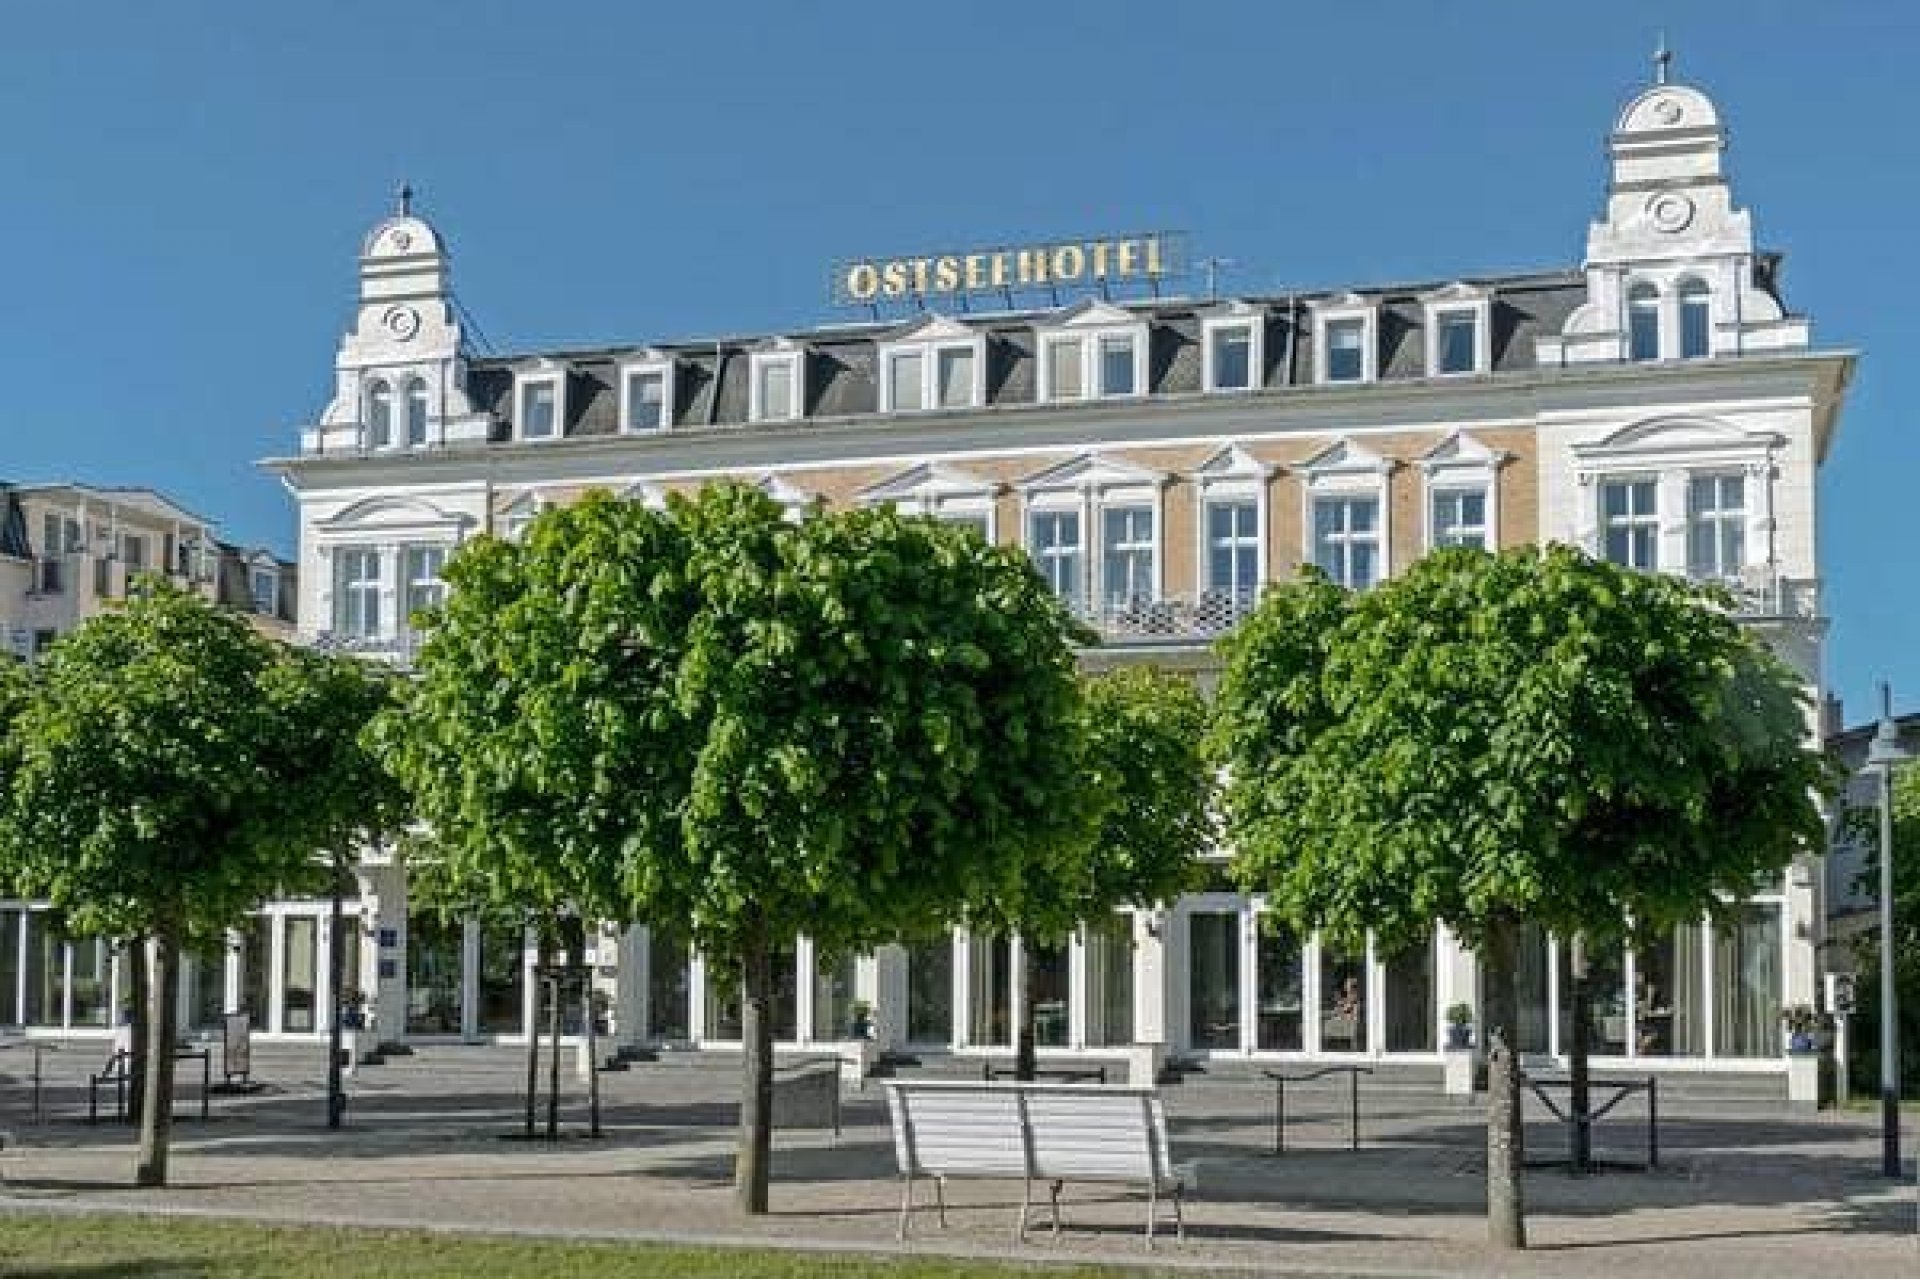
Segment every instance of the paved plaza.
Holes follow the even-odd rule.
[[[1251,1083],[1194,1079],[1165,1089],[1177,1159],[1198,1161],[1199,1190],[1188,1211],[1188,1237],[1147,1252],[1141,1239],[1144,1199],[1103,1186],[1069,1187],[1064,1233],[1012,1242],[1018,1183],[956,1183],[947,1228],[919,1213],[906,1251],[1336,1275],[1617,1275],[1626,1270],[1694,1278],[1920,1274],[1912,1184],[1896,1189],[1880,1178],[1873,1116],[1861,1112],[1792,1117],[1776,1108],[1666,1105],[1658,1171],[1611,1171],[1579,1179],[1542,1167],[1528,1175],[1533,1250],[1511,1259],[1484,1248],[1481,1112],[1383,1086],[1364,1093],[1361,1149],[1347,1150],[1344,1090],[1298,1088],[1289,1097],[1288,1152],[1272,1154],[1272,1093]],[[158,1192],[130,1188],[132,1131],[110,1123],[88,1126],[82,1077],[105,1053],[92,1045],[49,1054],[41,1123],[30,1112],[27,1049],[0,1054],[0,1120],[10,1131],[0,1204],[17,1211],[159,1211],[281,1221],[892,1251],[899,1193],[880,1085],[845,1092],[843,1133],[796,1129],[776,1134],[772,1215],[749,1223],[730,1204],[735,1078],[731,1071],[670,1060],[602,1074],[605,1137],[587,1138],[583,1085],[568,1071],[561,1142],[521,1141],[523,1055],[508,1048],[435,1048],[358,1071],[345,1130],[324,1128],[323,1049],[256,1049],[262,1092],[214,1099],[209,1120],[198,1119],[198,1072],[184,1073],[172,1187]],[[1644,1111],[1602,1128],[1600,1155],[1623,1164],[1643,1155]],[[1528,1130],[1532,1156],[1563,1151],[1562,1131],[1541,1122]]]

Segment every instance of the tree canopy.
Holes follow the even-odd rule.
[[[0,796],[0,854],[17,891],[47,900],[74,933],[154,944],[149,1021],[152,1043],[172,1044],[176,1031],[174,962],[183,943],[217,940],[269,896],[317,887],[325,874],[316,854],[342,831],[342,814],[375,797],[365,768],[346,769],[368,700],[353,700],[360,681],[353,669],[283,648],[255,633],[243,620],[160,578],[143,577],[123,606],[90,619],[52,647],[22,686],[17,673],[0,677],[0,701],[13,701],[6,792]],[[172,1077],[170,1053],[149,1052],[138,1179],[144,1184],[164,1182]]]
[[[496,900],[568,900],[586,915],[667,922],[746,983],[750,1112],[757,1104],[754,973],[777,945],[803,931],[831,955],[957,920],[965,902],[1015,896],[1029,862],[1078,848],[1087,820],[1071,799],[1080,785],[1080,726],[1068,614],[1021,555],[957,529],[879,509],[791,518],[777,502],[746,486],[715,485],[658,511],[601,494],[540,515],[521,544],[478,538],[448,563],[449,601],[427,624],[415,693],[379,734],[455,879],[488,884]],[[752,1168],[743,1145],[742,1206],[765,1210],[764,1162]]]
[[[1824,842],[1818,797],[1832,781],[1821,755],[1809,746],[1806,696],[1795,677],[1732,619],[1722,597],[1669,576],[1621,570],[1563,546],[1489,554],[1468,550],[1437,552],[1374,591],[1351,595],[1313,573],[1273,594],[1229,641],[1215,743],[1233,778],[1226,793],[1240,875],[1293,921],[1357,943],[1370,929],[1389,946],[1419,939],[1437,918],[1472,943],[1493,919],[1525,917],[1562,932],[1620,929],[1629,919],[1651,930],[1694,919]]]
[[[1565,935],[1665,927],[1716,909],[1824,842],[1818,797],[1831,780],[1823,758],[1809,743],[1809,705],[1796,678],[1733,620],[1726,595],[1666,575],[1631,572],[1560,546],[1489,553],[1463,549],[1436,552],[1370,592],[1350,595],[1314,572],[1272,593],[1228,640],[1214,746],[1230,773],[1226,807],[1239,877],[1291,925],[1355,945],[1370,932],[1389,950],[1426,936],[1437,919],[1479,950],[1494,1078],[1490,1086],[1490,1224],[1498,1242],[1523,1243],[1518,1186],[1517,1074],[1511,1048],[1514,935],[1523,918]]]

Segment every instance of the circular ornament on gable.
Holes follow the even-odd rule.
[[[411,232],[404,228],[398,228],[391,232],[389,239],[396,250],[403,252],[410,248],[413,238]]]
[[[1655,118],[1663,125],[1670,126],[1678,124],[1684,115],[1684,108],[1680,102],[1671,97],[1662,97],[1652,102],[1650,109]]]
[[[1655,195],[1648,203],[1647,214],[1654,227],[1661,232],[1671,234],[1680,232],[1690,225],[1695,213],[1695,205],[1691,198],[1681,192],[1666,192]]]
[[[420,315],[412,306],[398,305],[389,308],[382,316],[381,321],[383,327],[390,335],[399,340],[404,341],[411,339],[420,327]]]

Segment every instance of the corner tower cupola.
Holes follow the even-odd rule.
[[[462,331],[454,316],[448,277],[449,259],[439,232],[413,209],[412,188],[401,186],[393,213],[376,224],[364,237],[359,260],[359,294],[354,326],[342,339],[336,361],[336,390],[317,427],[303,431],[303,453],[402,452],[488,438],[486,416],[475,413],[466,394]]]
[[[1718,111],[1703,91],[1669,81],[1670,53],[1663,47],[1655,57],[1655,81],[1622,109],[1609,140],[1611,172],[1605,217],[1590,226],[1586,251],[1587,301],[1568,318],[1560,335],[1540,338],[1538,353],[1542,365],[1689,359],[1806,347],[1809,333],[1804,317],[1789,316],[1772,290],[1773,258],[1755,251],[1750,213],[1734,206],[1722,162],[1728,139]]]

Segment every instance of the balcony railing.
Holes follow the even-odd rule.
[[[403,668],[410,668],[424,637],[409,629],[393,634],[359,635],[333,631],[316,632],[310,646],[321,651],[354,655],[388,662]]]
[[[1255,590],[1207,590],[1196,594],[1164,594],[1102,598],[1068,597],[1066,601],[1073,615],[1108,641],[1164,643],[1204,643],[1228,631],[1253,611],[1259,596]]]
[[[1735,598],[1735,616],[1748,621],[1812,621],[1821,618],[1820,585],[1818,579],[1790,577],[1765,570],[1752,570],[1735,580],[1723,583]]]

